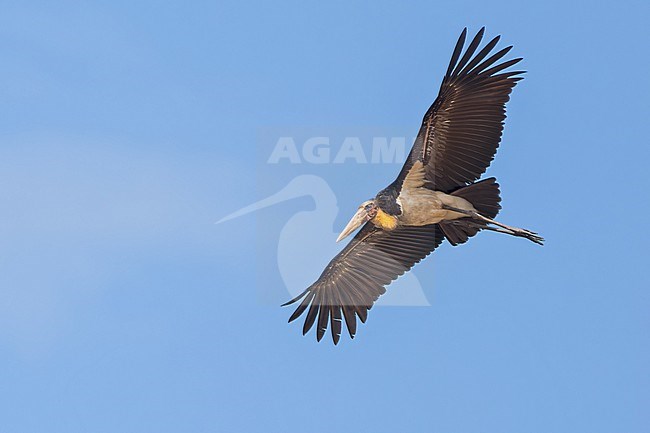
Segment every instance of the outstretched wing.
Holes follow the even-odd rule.
[[[385,231],[377,228],[371,223],[367,223],[340,253],[327,266],[317,281],[295,298],[283,305],[288,305],[303,299],[288,321],[293,321],[307,311],[303,329],[304,336],[317,321],[316,337],[319,342],[330,324],[334,344],[339,342],[343,318],[352,339],[356,333],[356,316],[365,323],[368,311],[379,297],[386,291],[385,286],[407,271],[415,264],[432,252],[445,239],[437,224],[417,227],[400,227],[392,231]]]
[[[489,42],[475,55],[486,29],[482,28],[472,40],[466,50],[462,53],[467,33],[465,28],[456,45],[437,98],[424,116],[423,122],[411,152],[396,182],[401,183],[416,161],[422,161],[425,167],[425,176],[429,187],[439,191],[448,192],[473,182],[483,174],[493,159],[501,139],[505,117],[505,105],[516,82],[524,78],[519,76],[523,71],[500,72],[520,62],[521,58],[498,62],[512,49],[512,45],[492,54],[501,36],[496,37]]]

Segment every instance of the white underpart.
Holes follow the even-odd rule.
[[[443,209],[443,205],[470,211],[477,211],[470,202],[460,197],[454,196],[438,191],[433,191],[424,187],[424,170],[423,165],[420,161],[416,161],[404,180],[400,193],[397,199],[403,212],[399,217],[399,223],[402,225],[419,226],[437,223],[444,220],[452,220],[461,218],[467,215]]]

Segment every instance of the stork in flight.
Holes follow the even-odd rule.
[[[300,301],[289,322],[307,312],[303,328],[304,335],[316,324],[316,337],[319,342],[330,325],[334,344],[338,344],[344,320],[351,339],[356,335],[357,317],[364,323],[375,301],[386,291],[385,287],[429,254],[446,239],[454,246],[464,243],[481,230],[489,230],[525,238],[541,245],[544,239],[531,231],[506,225],[494,220],[500,208],[499,186],[495,178],[479,179],[492,161],[502,136],[506,101],[524,71],[503,71],[523,60],[519,58],[506,61],[500,61],[512,49],[512,45],[492,53],[501,36],[491,40],[477,53],[486,28],[482,28],[463,51],[468,29],[463,30],[457,42],[437,97],[425,115],[420,130],[409,155],[396,180],[370,200],[363,202],[338,238],[338,242],[363,226],[346,247],[332,259],[316,282],[283,306]]]

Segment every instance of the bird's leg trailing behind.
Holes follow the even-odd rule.
[[[460,209],[445,205],[442,208],[452,211],[464,214],[471,218],[477,222],[481,222],[481,228],[518,237],[523,237],[539,245],[543,245],[544,239],[535,232],[526,229],[508,226],[490,218],[484,216],[475,211]],[[488,226],[487,224],[491,224],[497,226],[497,227]]]

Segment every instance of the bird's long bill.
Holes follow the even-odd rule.
[[[355,214],[338,237],[336,241],[337,243],[343,239],[362,225],[366,221],[367,217],[367,212],[362,206]]]

